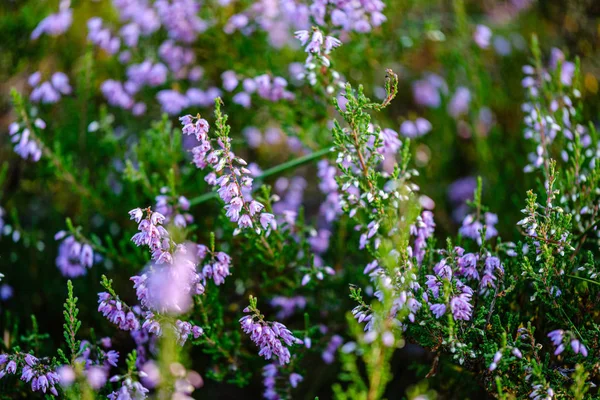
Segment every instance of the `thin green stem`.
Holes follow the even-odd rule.
[[[320,158],[327,154],[331,151],[331,147],[327,147],[289,161],[266,170],[260,175],[255,178],[257,180],[262,180],[273,175],[280,173],[286,170],[295,168]],[[193,206],[200,204],[217,196],[216,192],[209,192],[194,198],[190,200],[190,205]]]
[[[590,279],[577,276],[568,274],[566,274],[566,276],[572,278],[577,279],[590,283],[597,285],[600,285],[600,282],[595,281]]]

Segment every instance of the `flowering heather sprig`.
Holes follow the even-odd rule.
[[[471,100],[471,93],[468,88],[461,86],[457,88],[448,105],[448,112],[453,118],[457,119],[462,116],[468,113]]]
[[[250,305],[244,309],[244,313],[251,313],[239,319],[242,329],[260,349],[258,354],[268,360],[274,357],[278,359],[279,364],[282,365],[289,363],[291,358],[291,354],[288,348],[294,344],[303,344],[303,341],[293,336],[292,332],[284,325],[278,322],[273,322],[265,321],[264,317],[256,307],[257,301],[251,295],[250,300]]]
[[[537,169],[543,168],[547,177],[551,152],[551,147],[561,133],[567,143],[561,149],[561,156],[566,162],[569,157],[569,151],[572,156],[582,158],[576,161],[584,168],[584,154],[577,154],[578,147],[589,147],[592,143],[592,138],[585,126],[578,121],[579,113],[574,102],[581,97],[581,93],[572,83],[573,74],[575,70],[573,63],[564,61],[564,54],[555,48],[553,60],[550,66],[554,71],[548,71],[542,67],[537,48],[534,43],[534,54],[537,60],[535,67],[528,65],[522,67],[525,77],[522,81],[522,85],[526,90],[527,98],[521,109],[526,113],[524,120],[526,127],[524,133],[525,139],[531,140],[536,146],[536,151],[529,154],[530,163],[524,168],[524,172],[531,172]],[[563,69],[567,66],[572,66],[565,75],[565,71],[557,71],[561,58],[563,62]],[[553,74],[559,74],[558,78],[553,78]]]
[[[158,47],[158,53],[160,57],[167,65],[172,73],[177,77],[185,76],[185,73],[188,67],[192,66],[195,61],[195,54],[192,49],[185,47],[179,46],[172,40],[166,40]]]
[[[338,186],[336,178],[338,172],[337,169],[326,160],[321,160],[317,165],[317,176],[319,179],[319,188],[326,197],[324,202],[322,202],[319,211],[320,215],[322,215],[326,223],[330,224],[335,220],[337,216],[341,215],[343,211],[340,202],[340,195],[338,192]]]
[[[424,299],[429,302],[430,309],[437,319],[441,318],[449,309],[455,320],[470,320],[472,316],[473,307],[471,303],[473,293],[473,289],[459,280],[452,270],[446,259],[443,259],[433,268],[435,275],[426,275],[426,285],[428,290],[424,296]],[[431,303],[429,295],[434,300],[442,300],[442,303]]]
[[[178,343],[183,346],[191,334],[196,340],[203,335],[204,331],[201,327],[194,325],[187,321],[177,320],[175,326],[175,330],[177,338]]]
[[[320,25],[325,25],[328,21],[337,28],[347,32],[354,31],[360,33],[366,33],[379,26],[387,20],[383,12],[386,4],[380,0],[364,0],[353,2],[342,0],[314,0],[310,8],[311,14],[316,22]]]
[[[72,89],[69,83],[68,76],[62,72],[55,72],[48,81],[41,82],[41,74],[39,71],[32,74],[28,79],[28,83],[33,89],[30,95],[30,100],[35,103],[39,102],[46,103],[55,103],[59,101],[62,95],[67,95],[71,93]]]
[[[398,178],[400,171],[395,171],[389,183],[381,188],[379,178],[389,180],[390,176],[387,172],[378,172],[378,165],[386,158],[382,155],[386,151],[372,151],[383,146],[381,129],[370,124],[370,115],[365,111],[371,109],[380,110],[387,106],[396,95],[398,79],[396,74],[388,70],[386,85],[387,97],[382,104],[374,103],[364,96],[362,86],[359,87],[355,96],[351,87],[347,84],[345,96],[347,100],[344,111],[340,108],[339,103],[335,101],[336,107],[349,126],[343,129],[335,120],[333,132],[335,146],[338,153],[337,160],[338,166],[342,174],[338,178],[338,182],[342,184],[341,189],[341,205],[353,218],[359,210],[363,210],[369,221],[366,225],[358,228],[362,231],[359,248],[364,248],[371,241],[376,250],[379,245],[378,231],[383,221],[385,213],[385,203],[396,203],[401,196],[398,190],[398,183],[392,182]],[[411,175],[407,173],[402,178],[406,179]]]
[[[108,53],[112,55],[116,54],[119,50],[121,46],[121,39],[117,36],[113,36],[108,28],[104,27],[102,19],[98,17],[93,17],[87,21],[88,34],[87,39],[92,43]]]
[[[247,36],[251,35],[259,29],[267,34],[270,44],[276,48],[280,48],[291,42],[292,37],[289,29],[306,29],[310,23],[310,12],[307,5],[300,2],[288,0],[273,2],[266,0],[259,0],[251,4],[247,9],[240,13],[232,15],[224,26],[224,33],[231,34],[238,31]]]
[[[58,250],[58,254],[56,260],[56,264],[63,276],[73,278],[87,274],[87,269],[92,267],[94,260],[94,254],[91,245],[87,243],[80,243],[73,235],[68,235],[66,231],[58,231],[55,236],[55,240],[62,240]]]
[[[158,264],[166,263],[169,264],[173,261],[171,251],[173,243],[167,230],[161,225],[165,220],[165,216],[158,212],[154,212],[149,208],[144,209],[136,208],[129,212],[130,218],[138,223],[138,230],[141,231],[137,233],[130,239],[138,246],[148,246],[151,252],[152,258]],[[146,216],[144,219],[144,212]]]
[[[338,335],[333,335],[326,346],[321,355],[323,361],[327,364],[332,364],[335,360],[335,355],[338,349],[343,343],[343,338]],[[363,321],[358,321],[361,322]]]
[[[108,292],[102,292],[98,294],[98,312],[100,312],[111,322],[119,327],[120,329],[128,331],[130,330],[134,331],[139,329],[141,325],[136,314],[133,309],[123,302],[117,297],[115,295]]]
[[[308,54],[303,67],[303,71],[296,74],[295,78],[301,80],[305,80],[312,86],[323,90],[326,95],[330,95],[335,94],[344,89],[345,83],[341,76],[338,72],[331,68],[331,61],[329,55],[333,49],[338,48],[342,44],[340,40],[333,37],[324,35],[318,28],[313,27],[311,32],[304,30],[296,32],[295,37],[300,41],[302,46],[306,46],[305,50]]]
[[[552,160],[549,164],[549,175],[546,185],[547,196],[545,205],[541,204],[537,202],[537,197],[531,190],[527,194],[527,198],[526,207],[521,211],[527,216],[516,223],[525,230],[525,236],[531,238],[536,249],[536,253],[542,253],[542,249],[549,248],[554,252],[564,255],[566,251],[573,251],[575,250],[571,244],[572,234],[561,221],[567,218],[562,207],[555,205],[554,201],[559,193],[554,187],[556,177],[555,172],[555,162]]]
[[[431,108],[438,108],[442,103],[442,95],[447,95],[448,89],[447,84],[443,78],[437,74],[429,73],[423,79],[415,81],[412,85],[413,95],[415,102],[419,105]]]
[[[263,367],[262,373],[263,379],[263,384],[265,389],[263,393],[263,397],[267,400],[280,400],[281,398],[277,392],[276,386],[278,373],[277,366],[276,364],[268,364]]]
[[[295,97],[293,93],[287,90],[288,82],[282,77],[277,76],[273,77],[269,74],[264,74],[251,78],[244,78],[241,86],[242,90],[233,96],[232,101],[246,108],[250,107],[252,102],[251,97],[254,93],[261,98],[272,102],[276,102],[282,100],[293,100]],[[222,75],[224,89],[231,92],[237,87],[239,81],[237,75],[232,71],[225,71]]]
[[[400,133],[405,137],[410,138],[414,138],[418,137],[423,136],[431,131],[432,127],[430,122],[424,118],[421,117],[414,120],[407,120],[403,122],[400,126]]]
[[[224,283],[226,277],[230,275],[230,268],[232,265],[232,260],[230,256],[223,252],[215,252],[213,243],[214,239],[211,235],[211,248],[204,245],[197,245],[198,264],[203,264],[201,271],[202,278],[205,283],[207,279],[212,279],[217,286],[218,286]]]
[[[59,13],[51,14],[42,20],[31,33],[31,39],[35,40],[45,33],[51,36],[59,36],[68,30],[72,23],[73,19],[72,15],[74,11],[70,8],[71,4],[71,0],[61,0],[59,7]]]
[[[15,143],[14,150],[16,153],[24,159],[30,159],[35,162],[39,161],[42,155],[42,148],[33,135],[29,128],[17,122],[13,122],[9,127],[9,134],[13,143]],[[38,118],[34,123],[38,129],[43,129],[47,126],[44,121]]]
[[[31,390],[46,393],[47,391],[55,396],[59,396],[55,385],[59,383],[60,379],[58,375],[52,367],[47,363],[48,359],[39,359],[31,354],[23,353],[15,353],[11,355],[7,354],[0,354],[0,379],[7,374],[21,374],[21,380],[27,383],[31,382]]]
[[[259,235],[263,230],[268,234],[273,229],[278,228],[274,215],[263,211],[264,205],[252,198],[251,193],[253,179],[245,161],[239,157],[235,156],[231,150],[231,141],[229,137],[230,127],[226,124],[227,116],[221,113],[221,99],[215,101],[216,131],[218,148],[213,148],[212,140],[208,135],[209,126],[206,120],[188,115],[180,118],[183,126],[182,132],[187,135],[194,134],[200,144],[192,149],[193,161],[197,167],[203,169],[209,165],[213,171],[205,177],[206,182],[218,187],[217,192],[219,196],[225,203],[226,216],[233,222],[237,222],[236,234],[247,228],[253,228]]]
[[[186,43],[190,43],[196,40],[197,36],[208,28],[208,24],[198,16],[201,7],[201,3],[194,0],[158,0],[154,2],[154,6],[160,18],[163,25],[167,31],[170,38]]]
[[[417,217],[415,224],[411,225],[410,231],[413,236],[415,236],[414,244],[412,250],[412,255],[416,258],[418,265],[421,265],[425,254],[426,242],[428,238],[432,236],[435,230],[435,224],[432,211],[423,211],[420,216]]]
[[[482,223],[476,214],[468,214],[463,220],[462,225],[459,229],[459,233],[463,236],[476,241],[480,246],[482,242],[482,232],[485,227],[485,239],[488,240],[498,235],[498,232],[495,227],[498,221],[497,215],[490,212],[485,212],[483,216],[484,223]]]
[[[473,34],[473,39],[477,45],[482,49],[487,49],[490,45],[490,41],[493,34],[490,28],[484,25],[480,24],[477,25]]]
[[[567,331],[560,329],[551,332],[547,335],[551,340],[555,348],[554,355],[558,355],[562,353],[566,348],[565,343],[569,343],[571,348],[575,354],[580,354],[586,358],[588,354],[588,351],[586,347],[571,331]]]

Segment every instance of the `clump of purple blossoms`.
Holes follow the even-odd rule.
[[[577,339],[575,335],[572,332],[559,329],[551,332],[547,335],[551,340],[555,348],[554,354],[557,355],[561,354],[565,349],[565,340],[570,343],[571,348],[575,354],[580,354],[585,357],[587,357],[588,353],[586,346]]]
[[[341,216],[342,209],[338,192],[338,185],[335,178],[337,174],[337,168],[333,166],[326,160],[321,160],[317,165],[317,175],[319,179],[319,188],[326,197],[325,200],[321,204],[319,212],[327,224],[331,224],[339,214]]]
[[[14,150],[19,156],[26,160],[30,159],[35,162],[39,161],[42,155],[42,148],[33,136],[29,128],[23,127],[18,122],[12,122],[9,127],[9,134],[13,143],[15,143]],[[46,126],[45,122],[38,117],[33,124],[39,129],[44,129]]]
[[[217,286],[218,286],[224,283],[226,277],[230,275],[230,269],[232,262],[231,257],[227,254],[223,252],[214,252],[204,245],[198,245],[198,249],[197,254],[199,263],[204,263],[201,272],[202,277],[204,282],[209,279],[212,279]]]
[[[327,345],[323,351],[322,356],[323,361],[327,364],[333,363],[335,359],[335,354],[340,346],[343,344],[343,338],[338,335],[333,335]],[[363,321],[358,321],[361,322]]]
[[[329,54],[334,48],[338,47],[342,44],[340,40],[331,36],[325,36],[319,29],[313,29],[312,33],[306,30],[302,30],[295,32],[295,37],[300,41],[302,46],[306,46],[305,51],[311,55],[313,54],[320,55],[322,51],[325,54]]]
[[[59,231],[55,236],[55,240],[62,240],[58,250],[58,254],[56,260],[56,264],[63,276],[73,278],[81,276],[86,274],[88,268],[92,267],[94,260],[94,254],[91,245],[87,243],[81,243],[75,239],[72,235],[67,235],[67,231]]]
[[[165,220],[165,216],[158,212],[154,212],[149,208],[143,210],[137,207],[129,212],[131,219],[139,223],[138,228],[139,232],[134,235],[131,240],[138,246],[149,246],[152,255],[152,259],[158,264],[165,263],[170,264],[173,260],[171,250],[171,241],[168,231],[161,225]],[[144,210],[147,213],[144,219]]]
[[[415,121],[407,120],[402,123],[400,127],[400,132],[404,137],[413,138],[419,137],[424,135],[430,132],[432,128],[431,123],[427,120],[423,118],[417,118]]]
[[[217,138],[218,149],[213,149],[212,140],[208,135],[209,126],[207,121],[197,116],[186,115],[180,118],[183,126],[182,132],[187,135],[194,134],[200,144],[192,149],[193,161],[197,167],[203,169],[209,166],[214,170],[205,177],[206,182],[214,186],[218,186],[217,192],[219,196],[225,203],[226,216],[233,222],[237,222],[238,226],[236,233],[248,228],[253,228],[257,233],[261,233],[261,227],[268,233],[277,227],[274,215],[270,213],[262,212],[265,205],[251,198],[250,191],[253,180],[251,172],[247,167],[246,161],[234,155],[231,149],[230,139],[226,136]]]
[[[31,33],[31,39],[34,40],[38,39],[41,35],[45,33],[51,36],[59,36],[68,30],[72,23],[73,19],[72,15],[73,11],[70,7],[71,0],[62,0],[59,5],[59,13],[51,14],[42,20]]]
[[[428,238],[432,236],[435,230],[435,224],[432,211],[423,211],[421,215],[417,217],[417,221],[410,228],[411,235],[415,235],[414,247],[413,245],[412,254],[416,259],[420,266],[425,255],[426,242]]]
[[[441,76],[434,74],[428,74],[422,79],[414,82],[412,86],[413,96],[416,104],[432,108],[437,108],[441,105],[442,99],[442,94],[446,94],[448,90],[447,85],[443,78]]]
[[[21,380],[28,383],[31,382],[31,390],[46,393],[47,391],[55,396],[59,396],[55,386],[60,380],[59,376],[50,366],[43,364],[40,360],[31,354],[23,353],[15,353],[14,355],[0,354],[0,379],[7,374],[16,374],[19,368],[21,368]]]
[[[386,17],[382,14],[386,4],[380,0],[365,0],[357,1],[335,0],[315,0],[310,7],[311,14],[315,21],[320,25],[326,25],[325,19],[328,15],[332,24],[336,27],[344,31],[353,31],[361,33],[369,32],[374,28],[379,26],[386,21]]]
[[[262,376],[263,374],[263,383],[265,390],[263,393],[263,397],[268,400],[280,400],[281,398],[276,390],[276,378],[278,374],[277,365],[275,364],[268,364],[263,367]]]
[[[72,91],[67,75],[62,72],[56,72],[51,76],[50,81],[41,82],[42,76],[39,71],[32,74],[28,79],[28,83],[33,89],[30,95],[30,100],[35,103],[39,102],[46,103],[55,103],[59,101],[62,95],[69,95]]]
[[[196,40],[198,34],[203,32],[208,28],[208,24],[198,16],[200,11],[201,3],[194,0],[158,0],[153,4],[170,38],[186,43],[190,43]]]
[[[175,330],[177,338],[178,343],[183,346],[191,334],[196,340],[203,335],[204,331],[201,327],[194,325],[187,321],[177,320],[175,326]]]
[[[450,308],[455,320],[471,320],[473,307],[471,303],[473,289],[472,289],[454,276],[451,266],[447,264],[446,259],[442,259],[434,268],[435,275],[427,275],[426,285],[428,289],[424,296],[424,300],[428,302],[431,312],[439,319]],[[450,282],[449,288],[451,292],[448,296],[450,300],[449,304],[439,303],[430,303],[429,298],[430,294],[435,300],[444,298],[441,292],[444,287],[445,280]]]
[[[290,362],[291,356],[288,346],[295,344],[302,344],[303,341],[293,336],[292,332],[284,325],[278,322],[269,322],[264,320],[264,318],[256,308],[249,306],[243,311],[252,314],[244,316],[239,320],[243,331],[250,336],[251,340],[260,348],[259,355],[268,360],[274,357],[278,359],[280,366]]]
[[[242,91],[234,95],[232,99],[233,102],[247,108],[251,107],[251,95],[256,93],[261,98],[272,102],[276,102],[282,100],[293,100],[295,95],[287,90],[288,82],[282,77],[272,77],[266,73],[252,78],[244,78],[242,84]],[[238,79],[233,71],[227,71],[222,75],[224,90],[233,91],[238,85]]]
[[[459,233],[463,236],[475,240],[480,246],[482,242],[481,233],[485,225],[485,239],[488,240],[498,235],[498,231],[495,227],[498,221],[497,215],[493,213],[487,212],[484,215],[484,224],[479,220],[476,215],[470,214],[465,217],[459,230]]]
[[[130,331],[137,331],[140,327],[140,323],[134,310],[117,298],[114,298],[110,293],[102,292],[98,294],[99,299],[98,300],[99,305],[98,308],[98,312],[100,312],[111,322],[116,325],[122,330]]]
[[[88,35],[87,37],[90,42],[112,55],[116,54],[119,50],[121,46],[121,39],[117,36],[113,36],[108,28],[103,27],[103,22],[101,18],[97,17],[94,17],[87,21]]]
[[[490,43],[492,36],[492,32],[490,28],[484,25],[479,24],[481,25],[477,25],[473,35],[473,39],[478,46],[483,49],[487,49],[490,45]]]
[[[471,95],[470,90],[463,86],[457,88],[455,93],[451,99],[448,105],[448,112],[453,118],[458,118],[468,112],[471,99]]]

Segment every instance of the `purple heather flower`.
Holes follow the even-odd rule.
[[[268,360],[275,356],[279,360],[279,364],[283,365],[290,362],[291,355],[287,346],[291,346],[294,344],[303,344],[302,340],[295,338],[291,332],[282,324],[278,322],[267,322],[261,319],[255,320],[256,316],[252,315],[247,315],[239,319],[242,329],[260,349],[258,354]],[[249,309],[244,312],[250,312]]]
[[[322,359],[326,364],[330,364],[334,362],[335,358],[335,354],[337,350],[343,343],[343,338],[338,335],[333,335],[322,354]]]
[[[158,0],[154,2],[154,7],[163,25],[167,31],[170,38],[186,43],[191,43],[195,41],[199,33],[203,32],[208,28],[208,24],[199,17],[200,7],[200,3],[194,0]]]
[[[58,13],[49,15],[40,22],[33,31],[31,35],[31,39],[34,40],[38,39],[41,35],[45,33],[51,36],[59,36],[68,30],[72,23],[73,19],[72,15],[73,11],[70,7],[70,0],[61,0]]]
[[[432,108],[438,108],[441,104],[441,93],[444,93],[448,90],[445,82],[440,76],[433,74],[429,74],[424,79],[416,81],[412,84],[413,95],[415,102],[420,105]]]
[[[565,331],[561,330],[563,329],[560,329],[552,331],[546,335],[550,338],[555,347],[559,346],[563,342]]]
[[[430,308],[432,312],[435,316],[438,319],[445,314],[447,308],[445,304],[434,304],[430,306]]]
[[[147,218],[141,219],[139,215],[141,210],[138,208],[128,212],[132,219],[139,220],[138,228],[139,232],[130,239],[138,246],[149,246],[153,259],[159,264],[172,262],[172,256],[170,252],[171,243],[168,231],[162,225],[166,218],[163,214],[149,210],[147,212]]]
[[[471,93],[466,87],[462,87],[458,87],[448,106],[448,112],[452,117],[457,118],[467,113],[469,108],[469,105],[471,101]]]
[[[460,320],[470,320],[472,315],[472,305],[470,304],[472,293],[471,289],[467,286],[463,286],[463,293],[455,296],[450,300],[450,304],[451,310],[455,319]]]
[[[214,283],[218,286],[224,283],[226,277],[230,275],[231,257],[223,252],[217,252],[214,254],[211,253],[211,258],[205,261],[205,263],[202,269],[201,275],[204,282],[208,279],[213,279]],[[199,244],[197,254],[200,259],[204,260],[208,251],[207,247]]]
[[[111,322],[117,325],[120,329],[129,331],[130,330],[138,330],[140,326],[140,323],[133,311],[130,309],[119,300],[113,299],[109,293],[103,292],[98,294],[99,299],[98,311]]]
[[[13,295],[14,291],[12,287],[8,284],[4,283],[5,284],[0,285],[0,300],[5,301],[9,300]],[[1,229],[1,225],[0,223],[0,227]]]
[[[68,387],[74,383],[76,378],[76,376],[75,372],[72,367],[71,367],[67,365],[63,365],[58,368],[56,372],[57,373],[59,377],[60,385],[64,387]]]
[[[425,255],[426,242],[428,238],[432,236],[436,227],[434,220],[432,211],[423,211],[421,215],[417,217],[417,221],[410,228],[411,234],[415,236],[413,255],[417,260],[417,262],[420,266]]]
[[[104,386],[107,380],[107,376],[108,372],[102,367],[92,366],[86,373],[88,382],[92,388],[97,390]]]
[[[480,48],[485,49],[489,47],[491,38],[492,36],[492,32],[490,28],[484,25],[477,25],[474,33],[473,38],[475,42]]]
[[[299,374],[297,373],[291,373],[289,377],[289,381],[292,388],[296,388],[300,382],[302,382],[304,378]]]
[[[157,93],[156,97],[159,103],[161,104],[162,110],[170,115],[176,115],[181,113],[181,111],[189,106],[189,102],[186,96],[174,90],[162,90]]]
[[[56,241],[64,238],[59,247],[56,260],[56,264],[63,276],[72,278],[84,275],[86,274],[88,268],[92,267],[94,259],[94,254],[91,246],[86,243],[80,243],[72,235],[66,236],[66,232],[60,230],[55,236]]]
[[[474,240],[479,244],[481,244],[481,235],[480,231],[483,229],[483,225],[480,221],[476,220],[474,215],[470,214],[465,217],[459,230],[459,232],[462,236],[470,238]],[[492,213],[486,212],[484,215],[485,224],[486,228],[486,233],[485,237],[487,241],[488,240],[498,235],[495,225],[498,221],[497,215]]]
[[[117,363],[119,358],[119,354],[117,351],[111,350],[105,353],[106,360],[106,364],[107,363],[115,367],[117,366]]]
[[[226,91],[231,92],[238,86],[239,82],[235,72],[230,70],[226,71],[221,74],[221,78],[223,81],[223,87]]]

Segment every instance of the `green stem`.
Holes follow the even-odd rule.
[[[295,168],[319,158],[327,154],[331,151],[331,147],[327,147],[306,155],[299,157],[266,170],[260,175],[256,177],[256,180],[262,180],[273,175],[275,175],[289,169]],[[209,192],[190,200],[190,205],[193,206],[200,204],[217,196],[216,192]]]
[[[568,274],[566,274],[566,276],[572,278],[577,279],[591,283],[596,285],[600,285],[600,282],[595,281],[590,279],[577,276]]]

